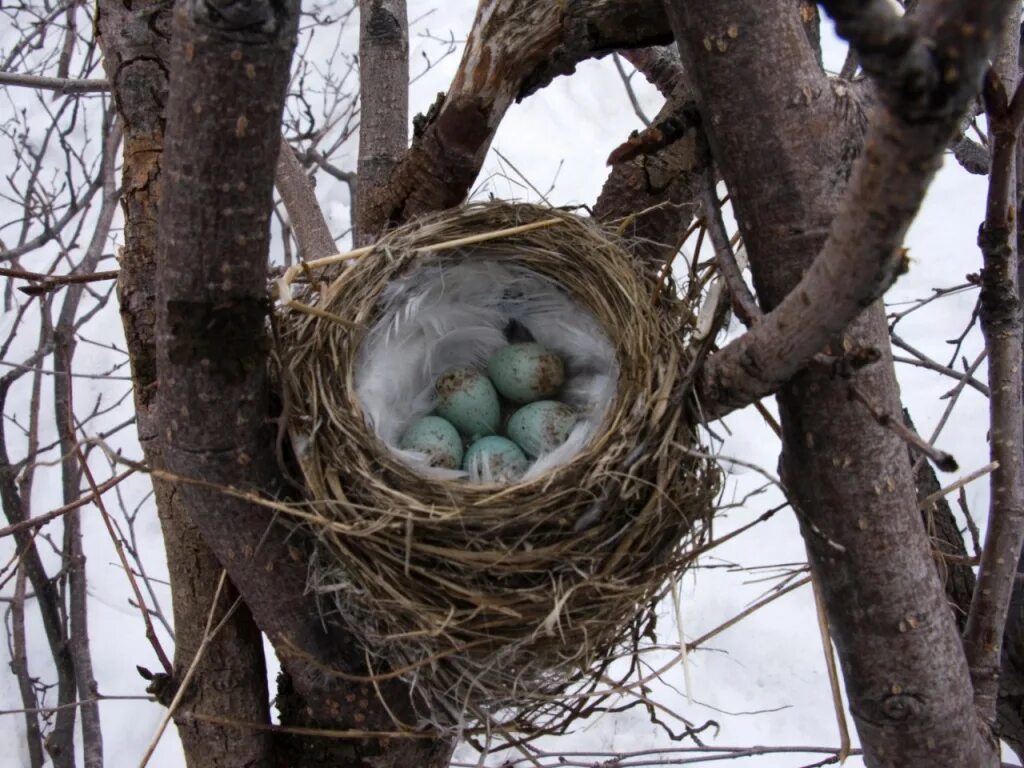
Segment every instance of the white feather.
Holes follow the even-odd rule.
[[[504,330],[513,319],[533,334],[536,341],[558,353],[566,363],[567,381],[560,397],[582,415],[565,444],[535,462],[524,476],[527,480],[571,458],[595,435],[614,397],[619,373],[612,344],[592,315],[568,297],[558,285],[528,270],[483,259],[450,267],[429,266],[390,284],[381,297],[382,314],[364,341],[357,361],[356,392],[371,428],[399,458],[424,473],[437,477],[466,477],[466,472],[428,468],[422,454],[397,448],[403,432],[413,421],[429,413],[436,405],[434,382],[447,368],[464,365],[482,367],[496,350],[508,343]]]

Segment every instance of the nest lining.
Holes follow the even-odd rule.
[[[718,485],[718,469],[697,446],[687,341],[694,313],[639,268],[614,235],[570,213],[534,206],[495,203],[468,206],[425,218],[392,232],[349,264],[339,259],[313,280],[301,299],[280,308],[276,374],[289,394],[291,439],[307,490],[306,501],[295,504],[297,516],[317,539],[310,583],[365,646],[371,674],[399,673],[412,687],[420,723],[449,733],[476,726],[511,729],[524,733],[560,732],[583,713],[612,659],[635,652],[666,581],[679,575],[704,537]],[[374,435],[356,395],[356,361],[389,284],[416,269],[457,264],[486,256],[556,282],[595,317],[613,343],[619,368],[618,389],[600,430],[573,458],[537,477],[504,487],[469,484],[457,479],[427,478],[415,472]]]
[[[390,450],[417,471],[428,476],[472,482],[495,482],[485,472],[431,467],[425,454],[400,448],[400,437],[413,422],[433,411],[437,404],[435,380],[448,369],[467,366],[483,370],[495,352],[509,344],[508,331],[511,322],[531,339],[557,354],[564,363],[566,380],[555,397],[572,407],[579,418],[563,444],[531,463],[522,479],[529,480],[574,456],[600,428],[616,390],[618,371],[612,344],[596,320],[559,286],[526,269],[489,257],[485,246],[472,260],[412,269],[410,273],[390,282],[378,302],[382,310],[360,346],[360,356],[356,363],[356,395],[368,423]],[[506,417],[518,406],[506,406]]]

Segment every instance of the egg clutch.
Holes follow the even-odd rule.
[[[430,467],[465,470],[473,482],[514,482],[523,476],[533,460],[554,450],[565,442],[577,420],[577,412],[570,406],[554,399],[565,383],[565,364],[559,355],[536,342],[518,342],[499,348],[487,362],[485,370],[470,366],[454,367],[444,372],[435,383],[437,405],[433,413],[414,421],[403,434],[400,443],[402,449],[423,453]]]
[[[424,266],[388,283],[378,304],[379,314],[362,343],[354,374],[355,390],[366,422],[390,453],[420,476],[469,485],[526,483],[577,457],[598,433],[616,394],[618,374],[617,356],[609,337],[593,315],[555,282],[518,265],[480,258],[473,261]]]

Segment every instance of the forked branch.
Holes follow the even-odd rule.
[[[953,4],[946,18],[935,18],[919,32],[933,42],[932,65],[946,72],[925,95],[892,89],[874,108],[868,135],[824,247],[799,284],[761,322],[710,360],[701,384],[703,407],[712,415],[720,415],[753,402],[775,391],[865,309],[884,293],[907,267],[902,242],[962,115],[980,83],[997,31],[1012,3],[1007,0]],[[916,42],[900,42],[908,58],[907,67],[918,67]],[[894,48],[884,48],[890,58]]]
[[[366,205],[358,228],[375,232],[420,213],[447,208],[462,202],[478,174],[495,133],[507,109],[518,100],[545,86],[559,75],[571,73],[579,61],[619,49],[666,43],[672,39],[661,1],[647,0],[626,4],[605,0],[577,3],[513,0],[482,0],[458,70],[450,88],[418,122],[412,147],[404,153],[381,188],[361,190]]]

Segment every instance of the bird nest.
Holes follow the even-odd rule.
[[[699,449],[692,384],[695,360],[688,343],[695,316],[670,288],[642,270],[614,234],[572,213],[533,206],[494,203],[468,206],[424,218],[392,232],[371,247],[290,269],[278,286],[276,375],[288,398],[290,437],[305,487],[305,498],[292,503],[296,518],[317,540],[310,586],[365,647],[370,675],[399,675],[410,684],[421,723],[449,733],[475,727],[506,729],[528,734],[559,731],[624,685],[610,677],[609,664],[636,653],[643,638],[652,635],[656,602],[692,560],[705,537],[719,478],[715,463]],[[595,433],[572,457],[534,477],[504,485],[472,484],[460,478],[428,476],[414,470],[376,435],[356,392],[361,347],[384,310],[382,299],[390,285],[418,269],[452,266],[483,258],[528,271],[556,284],[591,314],[611,342],[619,373],[613,396]]]

